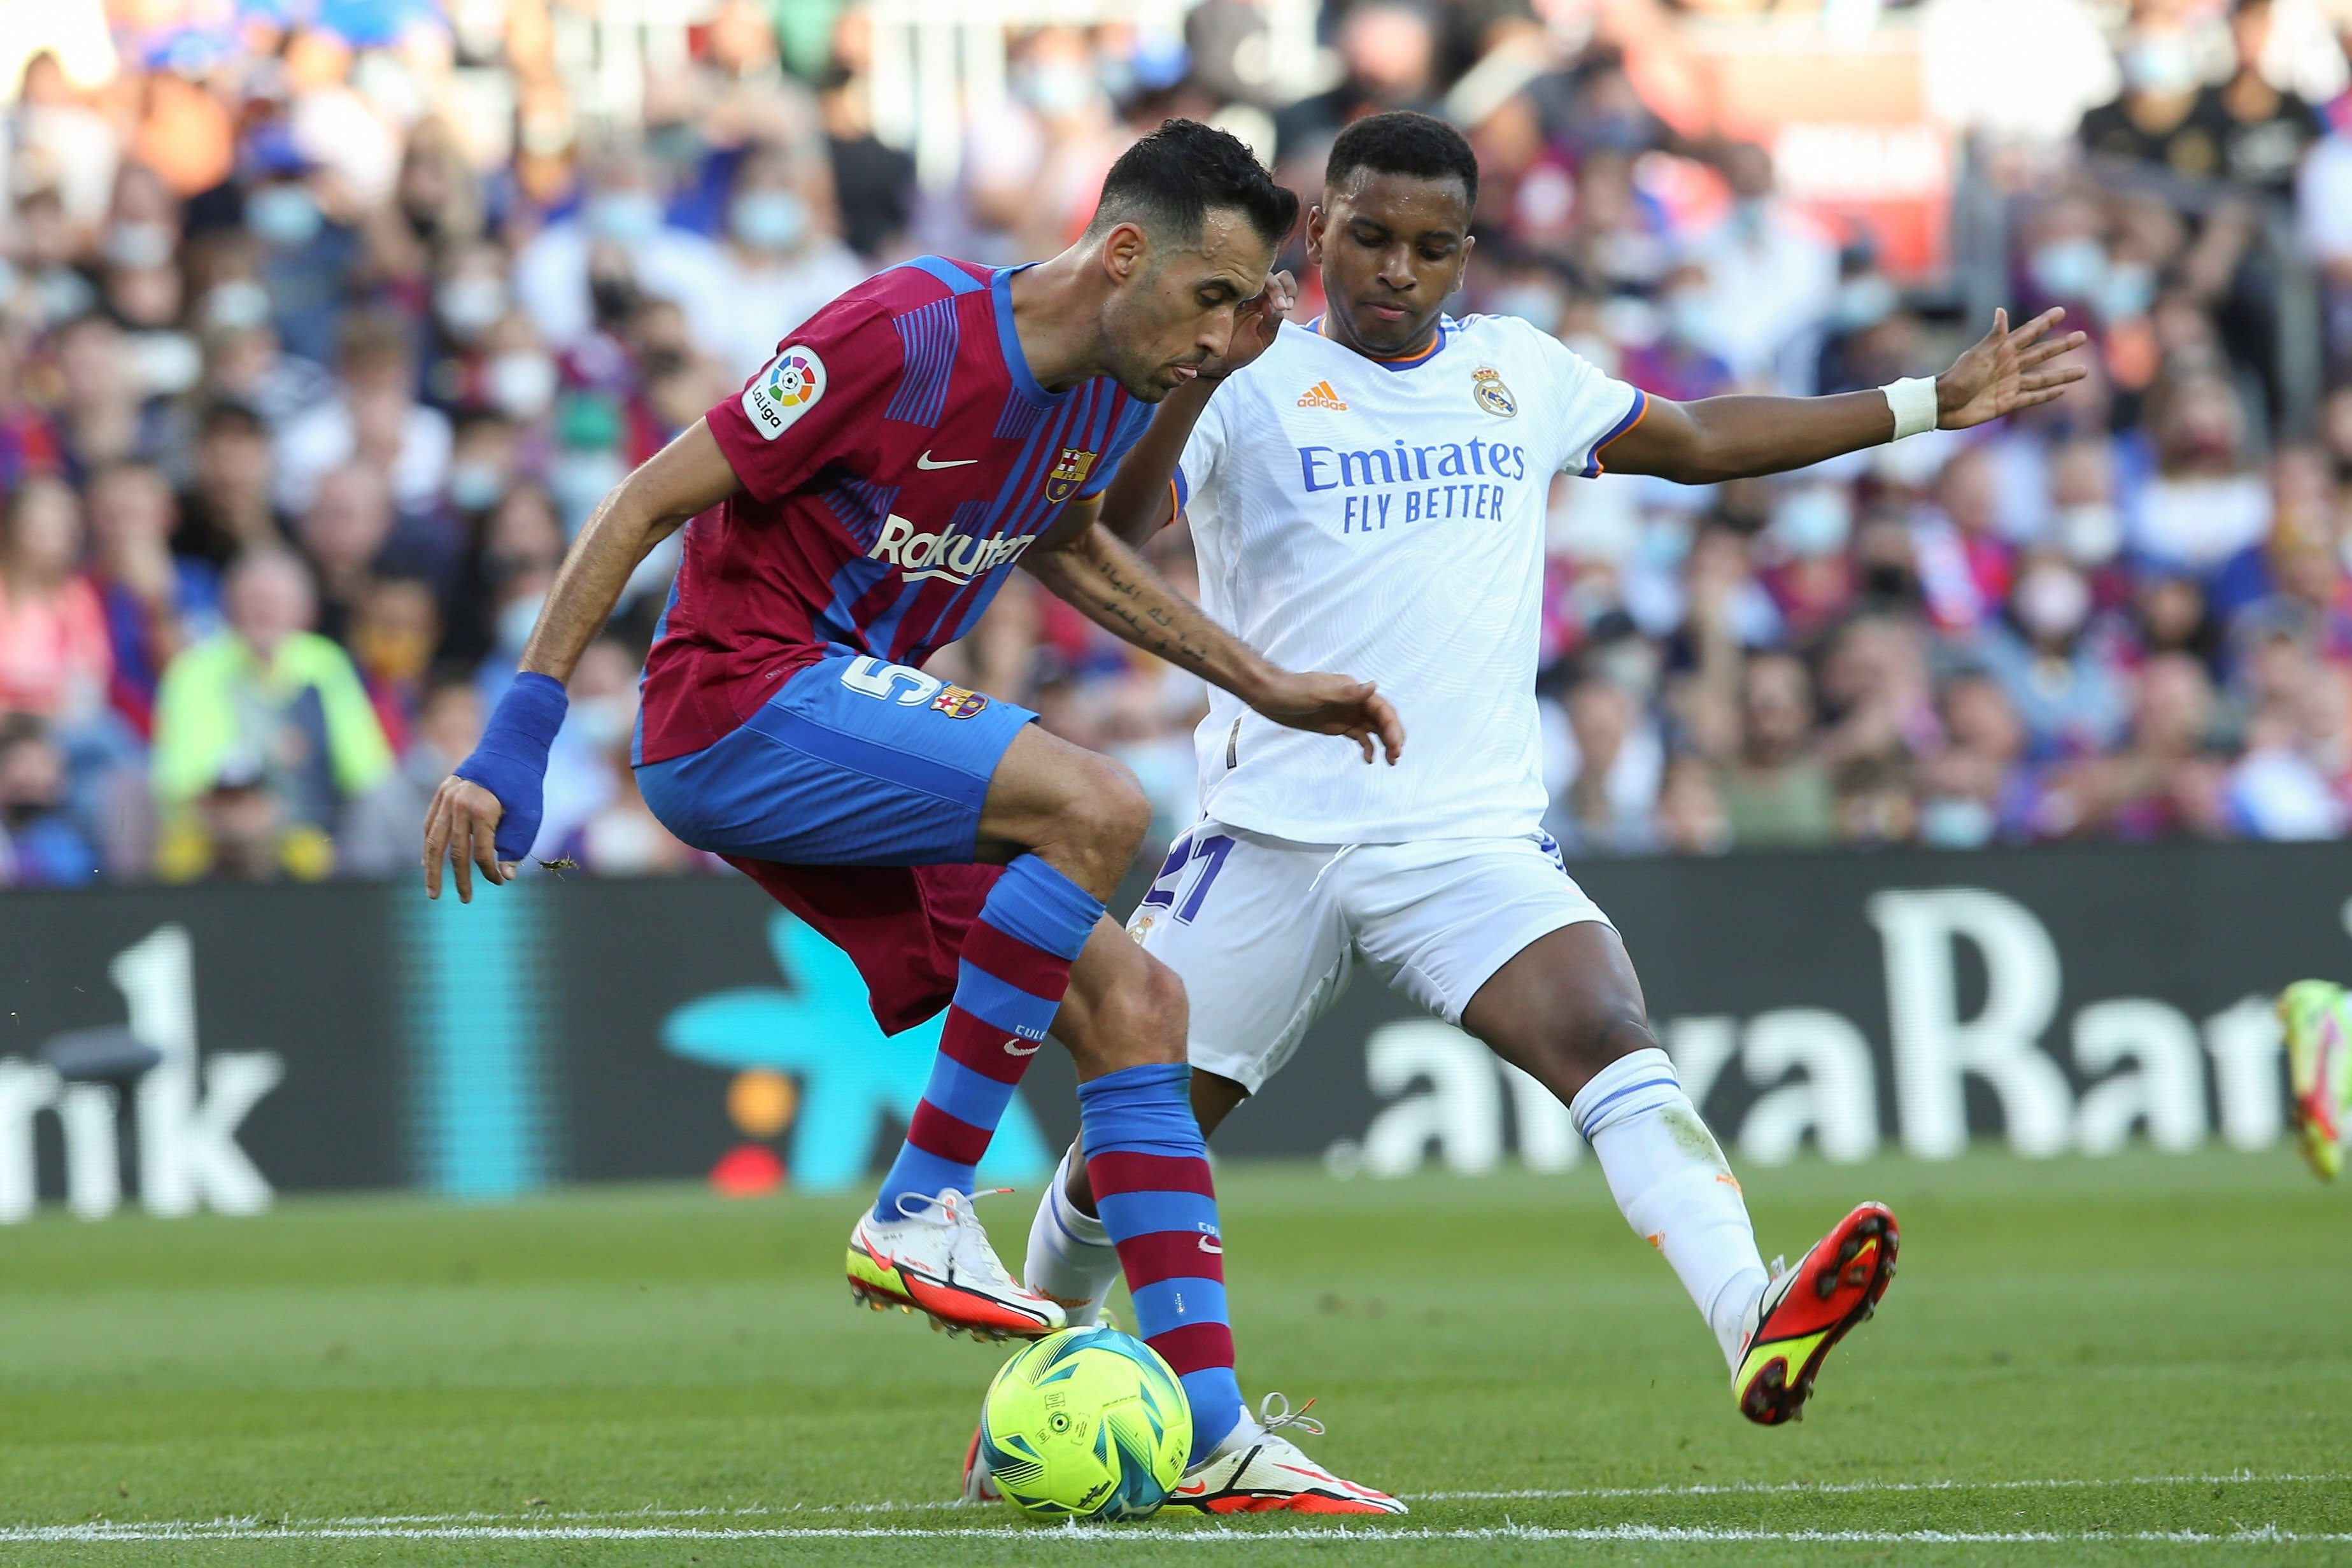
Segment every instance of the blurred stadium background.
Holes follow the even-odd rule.
[[[0,1212],[261,1207],[275,1189],[398,1185],[499,1197],[572,1177],[704,1176],[734,1192],[852,1185],[919,1086],[928,1032],[883,1047],[832,953],[653,821],[625,766],[638,663],[673,559],[657,551],[577,675],[538,853],[580,865],[464,909],[426,906],[412,886],[421,806],[501,691],[569,534],[618,475],[740,383],[800,318],[874,268],[931,248],[1004,263],[1050,253],[1082,227],[1098,175],[1137,130],[1179,113],[1233,126],[1307,192],[1336,128],[1375,107],[1428,108],[1470,132],[1486,172],[1465,308],[1520,313],[1612,371],[1664,395],[1861,388],[1937,367],[1993,309],[2064,305],[2091,333],[2089,383],[2047,410],[1969,435],[1934,435],[1779,480],[1692,489],[1632,477],[1560,483],[1552,511],[1544,671],[1555,832],[1626,930],[1685,1075],[1747,1160],[1951,1153],[1973,1134],[2029,1152],[2269,1145],[2282,1125],[2278,1042],[2259,998],[2344,958],[2352,855],[2352,109],[2349,11],[2304,0],[1661,5],[1651,0],[1017,0],[988,5],[834,0],[10,0],[0,7],[0,873],[11,1013],[0,1056]],[[1315,1087],[1295,1071],[1238,1128],[1233,1152],[1326,1157],[1341,1173],[1574,1159],[1557,1111],[1449,1031],[1360,993],[1320,1030]],[[1128,761],[1159,802],[1162,841],[1188,821],[1200,690],[1016,580],[948,671]],[[1070,1124],[1066,1087],[1042,1072],[997,1158],[1027,1175]],[[1180,582],[1192,569],[1181,526],[1154,547]],[[638,964],[645,930],[685,936]]]
[[[851,1203],[920,1091],[937,1026],[885,1041],[844,958],[653,821],[625,767],[635,674],[673,561],[657,551],[576,676],[538,854],[578,864],[457,906],[414,885],[422,805],[501,692],[572,530],[625,470],[739,385],[801,318],[874,269],[931,249],[1004,264],[1057,249],[1126,141],[1171,114],[1219,120],[1309,193],[1337,128],[1378,107],[1441,112],[1474,138],[1486,176],[1465,309],[1524,315],[1610,371],[1664,395],[1853,390],[1937,369],[1991,313],[2063,305],[2091,334],[2089,382],[2033,417],[1712,491],[1613,476],[1560,485],[1551,510],[1543,676],[1554,832],[1625,933],[1681,1076],[1748,1176],[1769,1252],[1874,1193],[1904,1210],[1906,1281],[1807,1430],[1759,1438],[1738,1427],[1656,1261],[1624,1232],[1561,1109],[1458,1033],[1360,988],[1223,1136],[1226,1173],[1250,1384],[1327,1395],[1333,1458],[1407,1492],[1436,1525],[1601,1531],[1708,1528],[1816,1563],[1806,1529],[1930,1531],[1952,1562],[2129,1531],[2346,1531],[2342,1215],[2286,1152],[2275,988],[2352,954],[2352,7],[2295,0],[0,0],[0,1352],[11,1542],[112,1563],[104,1520],[419,1515],[428,1533],[543,1527],[545,1508],[763,1507],[940,1496],[991,1357],[844,1312],[833,1270]],[[946,671],[1129,763],[1158,803],[1161,842],[1188,821],[1199,690],[1015,580]],[[1046,1055],[991,1152],[994,1175],[1034,1181],[1075,1123],[1066,1061]],[[677,1519],[598,1558],[677,1562]],[[1464,1562],[1558,1550],[1464,1538]],[[347,1560],[332,1531],[269,1562]],[[1180,583],[1192,569],[1181,526],[1154,547]],[[165,1531],[184,1560],[244,1560]]]

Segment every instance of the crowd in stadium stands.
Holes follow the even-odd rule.
[[[1837,233],[1780,195],[1764,151],[1678,131],[1627,65],[1673,18],[1651,5],[1360,0],[1325,18],[1336,68],[1323,91],[1285,103],[1269,94],[1265,19],[1248,0],[1204,0],[1180,37],[1054,26],[1012,39],[1007,102],[967,125],[952,188],[919,192],[912,161],[872,132],[869,20],[855,7],[728,1],[645,86],[641,127],[591,134],[571,110],[541,0],[347,0],[290,27],[254,12],[206,29],[128,22],[25,60],[0,140],[0,878],[20,884],[407,874],[425,800],[499,699],[572,533],[625,469],[740,384],[800,319],[878,267],[929,250],[1007,263],[1051,253],[1083,227],[1098,178],[1130,136],[1171,115],[1225,116],[1308,193],[1337,128],[1379,107],[1444,111],[1472,132],[1486,174],[1465,309],[1526,316],[1612,372],[1665,396],[1849,391],[1936,370],[1976,330],[1946,293],[1896,287],[1864,232]],[[2059,303],[2092,333],[2090,381],[2050,409],[1965,436],[1929,435],[1788,478],[1691,490],[1619,476],[1560,484],[1553,505],[1543,674],[1556,836],[1578,855],[1899,841],[1949,847],[2096,836],[2330,837],[2352,812],[2352,106],[2281,86],[2272,5],[2145,2],[2106,34],[2095,64],[2123,85],[2069,136],[1980,141],[1970,175],[2002,217],[1996,296],[2021,316]],[[1175,831],[1190,815],[1198,684],[1139,657],[1018,577],[949,671],[1130,764]],[[637,666],[662,604],[675,547],[653,554],[573,680],[538,854],[609,874],[717,869],[661,830],[627,768]],[[1153,551],[1180,584],[1192,570],[1181,524]],[[2293,52],[2344,74],[2326,26]],[[2317,365],[2299,416],[2295,356]]]

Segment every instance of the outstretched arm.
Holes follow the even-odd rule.
[[[515,687],[501,704],[477,750],[439,788],[428,810],[424,836],[424,869],[427,896],[439,897],[445,862],[453,870],[460,901],[470,902],[473,866],[493,885],[511,879],[539,825],[546,747],[564,711],[562,686],[583,651],[608,620],[631,573],[659,541],[740,487],[736,476],[705,421],[698,421],[630,475],[600,504],[571,547],[524,650]]]
[[[1686,484],[1706,484],[1794,469],[1893,440],[1897,433],[1895,412],[1888,393],[1876,390],[1815,398],[1725,396],[1680,404],[1652,397],[1642,421],[1607,447],[1605,461],[1612,471],[1656,476]],[[2086,341],[2081,331],[2053,339],[2047,336],[2064,313],[2054,308],[2011,331],[2005,310],[1996,310],[1992,329],[1934,381],[1936,428],[1962,429],[2053,400],[2087,372],[2083,367],[2050,363]]]
[[[1401,753],[1404,732],[1393,708],[1371,684],[1336,674],[1282,671],[1218,625],[1171,587],[1100,520],[1096,502],[1073,505],[1052,532],[1024,556],[1021,564],[1050,591],[1120,638],[1240,697],[1258,713],[1288,727],[1354,738],[1369,763],[1375,758],[1375,737],[1392,764]]]

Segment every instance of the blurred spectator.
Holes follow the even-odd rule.
[[[418,382],[407,329],[389,317],[362,315],[352,318],[342,329],[337,360],[339,396],[289,421],[276,440],[278,506],[290,516],[310,509],[322,473],[356,460],[382,476],[401,511],[417,518],[432,513],[445,491],[453,435],[446,415],[415,401]]]
[[[65,757],[40,719],[18,713],[0,720],[0,829],[5,829],[0,842],[0,880],[16,886],[73,886],[88,884],[101,873],[100,857],[66,809],[67,766]]]
[[[1742,381],[1768,382],[1777,390],[1811,392],[1811,376],[1797,367],[1811,362],[1819,329],[1837,294],[1838,248],[1817,225],[1777,196],[1770,155],[1761,147],[1742,143],[1730,147],[1723,167],[1733,198],[1730,215],[1698,241],[1694,255],[1706,270],[1704,341]]]
[[[0,873],[19,880],[406,873],[423,806],[509,680],[572,533],[620,476],[739,386],[809,314],[873,267],[928,248],[1013,266],[1052,252],[1087,222],[1100,173],[1137,131],[1167,113],[1221,116],[1310,194],[1335,130],[1375,109],[1444,106],[1479,152],[1483,196],[1459,310],[1511,313],[1655,395],[1861,391],[1936,369],[1982,329],[1953,299],[2063,307],[2092,333],[2088,379],[2057,404],[1965,437],[1929,436],[1779,479],[1685,490],[1627,476],[1559,482],[1548,525],[1541,676],[1552,832],[1579,855],[1913,841],[1948,848],[2082,835],[2297,838],[2352,831],[2352,160],[2338,46],[2294,5],[2132,5],[2111,69],[2091,14],[2002,0],[1929,0],[1922,7],[1775,16],[1800,55],[1832,26],[1923,59],[1930,113],[1970,138],[1948,164],[1896,136],[1871,158],[1793,128],[1756,127],[1779,154],[1716,138],[1692,10],[1330,0],[1307,48],[1276,8],[1202,0],[1181,30],[1084,7],[1043,25],[964,35],[949,99],[877,66],[908,59],[901,21],[860,6],[724,0],[691,29],[648,23],[641,77],[586,76],[538,16],[492,4],[387,47],[334,8],[273,35],[266,54],[115,8],[115,38],[24,47],[0,202]],[[1058,734],[1112,751],[1145,781],[1162,838],[1187,825],[1200,692],[1018,580],[936,672],[1036,709]],[[625,761],[636,668],[678,559],[674,543],[650,554],[575,675],[539,852],[609,874],[704,869],[646,817]],[[1829,185],[1892,190],[1928,162],[1962,171],[1948,214],[1820,197]],[[1154,550],[1180,588],[1192,570],[1181,525]],[[949,188],[919,188],[916,147],[948,152]],[[950,146],[904,139],[956,113]]]
[[[454,675],[435,681],[419,697],[412,740],[385,782],[355,800],[335,857],[338,872],[351,876],[381,877],[406,874],[417,864],[421,851],[423,820],[435,792],[479,739],[486,714],[471,679]]]
[[[1628,853],[1654,849],[1657,835],[1651,813],[1659,795],[1663,752],[1656,733],[1643,722],[1638,700],[1621,685],[1604,676],[1580,680],[1568,694],[1564,704],[1575,751],[1574,777],[1546,823],[1568,853]]]
[[[339,645],[308,629],[316,617],[316,599],[308,570],[290,552],[259,551],[237,560],[225,582],[226,628],[192,646],[167,668],[155,705],[153,790],[166,815],[158,871],[169,880],[186,880],[215,873],[252,877],[269,865],[303,879],[322,876],[333,867],[332,834],[344,806],[380,785],[394,765],[384,736],[352,664]]]
[[[723,265],[724,285],[733,304],[730,320],[730,350],[723,362],[727,375],[738,383],[761,369],[792,330],[822,306],[862,280],[869,272],[829,230],[829,216],[794,180],[795,162],[782,153],[761,150],[745,156],[739,167],[728,210],[728,244]]]
[[[174,498],[162,475],[150,465],[125,462],[100,471],[88,485],[90,579],[101,600],[111,653],[110,703],[143,738],[151,730],[152,701],[161,673],[182,646],[189,630],[206,631],[217,614],[218,578],[208,562],[173,555],[170,547],[176,523]]]
[[[33,479],[19,485],[0,510],[0,710],[71,721],[90,717],[103,703],[113,665],[104,612],[96,591],[76,571],[83,546],[80,505],[75,492],[58,479]]]
[[[1802,663],[1787,653],[1763,653],[1748,659],[1741,683],[1741,738],[1738,758],[1720,776],[1719,788],[1733,842],[1742,848],[1817,845],[1830,841],[1835,832],[1834,802],[1828,773],[1814,750],[1816,715],[1811,681]]]
[[[641,296],[671,300],[686,308],[698,343],[723,359],[730,347],[730,318],[739,302],[730,297],[722,256],[712,241],[667,221],[660,166],[642,150],[615,148],[594,162],[579,214],[551,225],[530,239],[517,256],[513,282],[517,298],[544,340],[560,350],[577,349],[597,330],[616,331]]]
[[[2047,549],[2028,555],[2020,566],[2010,598],[2008,624],[1995,628],[1982,643],[1982,653],[2026,727],[2030,755],[2038,758],[2082,757],[2105,751],[2119,739],[2126,721],[2126,694],[2112,664],[2087,633],[2092,606],[2090,586],[2083,571],[2063,555]]]

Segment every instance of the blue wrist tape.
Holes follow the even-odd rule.
[[[454,770],[456,775],[489,790],[504,808],[495,836],[495,853],[501,862],[518,862],[530,851],[542,821],[544,779],[551,747],[569,706],[563,685],[542,673],[520,673],[499,702],[474,751]]]

